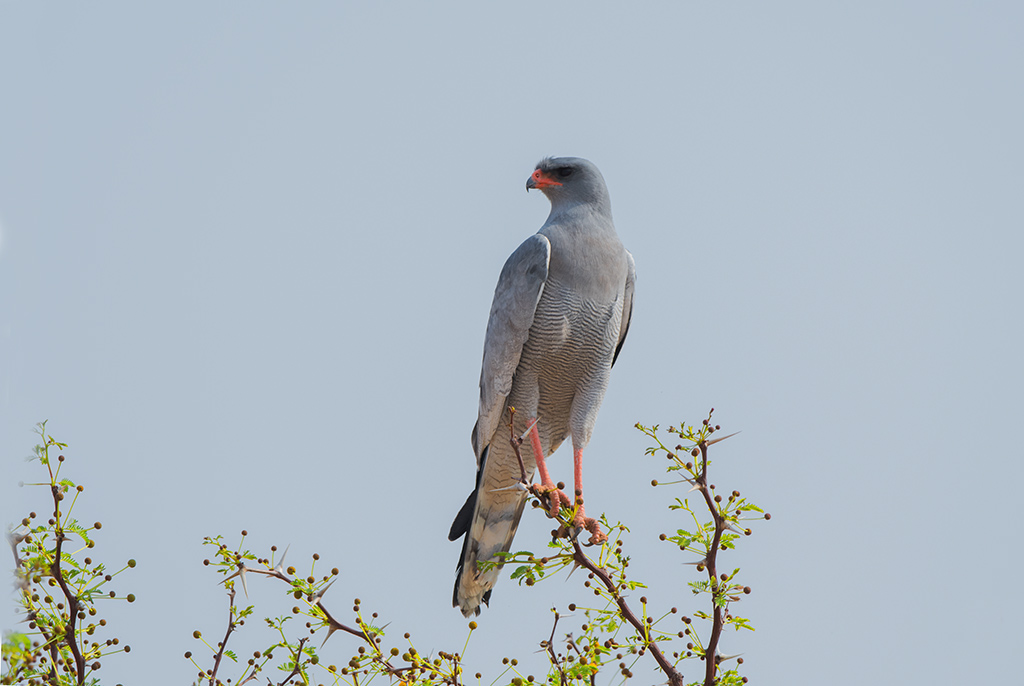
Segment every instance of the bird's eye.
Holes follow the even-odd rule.
[[[567,178],[572,175],[573,171],[572,167],[561,167],[556,170],[556,173],[559,178]]]

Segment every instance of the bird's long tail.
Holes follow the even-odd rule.
[[[483,454],[476,487],[456,517],[449,534],[449,540],[455,540],[462,535],[466,535],[457,568],[452,606],[459,607],[466,617],[479,613],[481,603],[488,603],[492,589],[500,572],[500,565],[484,571],[479,568],[478,561],[501,562],[498,553],[509,551],[525,506],[527,492],[516,486],[521,480],[517,460],[515,474],[499,468],[501,461],[495,460],[493,465],[488,464],[489,447]]]

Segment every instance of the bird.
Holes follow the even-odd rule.
[[[509,550],[530,491],[525,487],[539,471],[540,491],[548,494],[554,510],[574,503],[552,481],[546,460],[567,437],[572,441],[575,494],[580,498],[573,525],[590,531],[592,543],[607,539],[594,520],[586,517],[582,501],[582,455],[590,440],[612,369],[626,337],[632,316],[635,276],[635,262],[616,234],[607,187],[598,167],[588,160],[575,157],[542,158],[526,182],[526,188],[540,190],[552,204],[549,216],[538,232],[525,240],[504,263],[495,289],[484,341],[478,416],[471,437],[477,465],[476,485],[450,527],[449,541],[465,536],[457,567],[453,603],[467,617],[480,614],[480,605],[488,603],[500,571],[501,553]],[[521,465],[510,443],[511,434],[522,436]],[[480,570],[479,561],[494,561],[494,567]]]

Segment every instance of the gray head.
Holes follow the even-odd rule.
[[[551,202],[553,210],[562,205],[586,203],[601,205],[610,212],[610,202],[607,189],[603,177],[597,167],[586,159],[575,157],[547,157],[538,163],[535,170],[526,183],[527,190],[536,188],[541,190]]]

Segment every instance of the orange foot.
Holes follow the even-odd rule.
[[[608,536],[601,530],[598,520],[594,518],[586,516],[582,501],[578,495],[577,503],[579,507],[573,519],[573,533],[563,524],[555,533],[556,538],[562,538],[575,537],[579,531],[584,530],[588,531],[592,535],[587,545],[599,545],[604,543],[608,540]]]
[[[573,503],[566,494],[557,486],[549,483],[531,486],[531,492],[542,500],[546,498],[548,505],[548,513],[551,518],[556,518],[562,506],[571,507]]]
[[[555,538],[575,538],[579,531],[586,530],[592,535],[587,545],[599,545],[605,543],[608,539],[607,535],[601,530],[598,521],[594,518],[577,515],[573,521],[572,531],[564,525],[560,526],[558,530],[552,532]]]
[[[581,492],[577,490],[577,503],[579,507],[573,521],[574,526],[578,529],[584,529],[591,534],[590,545],[600,545],[608,540],[607,535],[601,531],[598,521],[594,518],[590,517],[586,517],[584,505]]]
[[[591,535],[589,543],[592,545],[599,545],[604,543],[608,540],[608,536],[601,530],[598,522],[595,518],[589,517],[583,517],[583,526]]]

